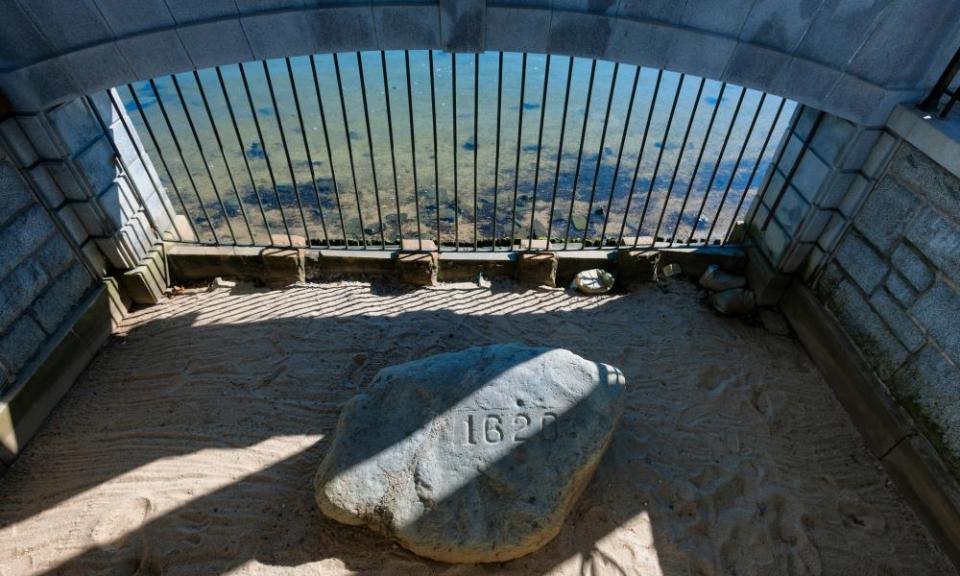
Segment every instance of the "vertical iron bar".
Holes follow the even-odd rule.
[[[399,235],[399,240],[402,246],[403,232],[400,211],[399,189],[396,162],[390,95],[390,91],[386,67],[385,51],[380,50],[381,64],[384,88],[384,94],[386,106],[388,129],[391,160],[394,184],[396,211],[397,234]]]
[[[580,137],[578,156],[576,165],[570,203],[564,237],[564,251],[568,248],[569,233],[571,224],[582,162],[582,158],[586,132],[589,120],[589,115],[591,107],[597,61],[592,59],[590,76],[588,86],[584,117]]]
[[[624,126],[618,150],[618,153],[603,221],[598,249],[602,249],[606,241],[606,232],[607,228],[617,182],[619,175],[626,138],[628,133],[634,105],[641,68],[637,65],[631,89],[630,95],[626,111]]]
[[[340,104],[343,121],[351,172],[357,205],[358,217],[360,225],[362,248],[367,251],[367,245],[363,220],[361,203],[358,186],[351,139],[345,103],[345,98],[342,83],[342,78],[339,63],[339,54],[333,53],[333,59],[338,88]],[[344,234],[346,240],[346,232]]]
[[[128,137],[133,144],[137,155],[140,160],[149,179],[167,216],[171,223],[172,229],[177,238],[180,243],[183,239],[175,225],[175,214],[171,212],[170,207],[164,202],[160,196],[162,189],[161,184],[147,168],[146,151],[141,151],[142,141],[140,147],[136,143],[133,127],[129,125],[125,116],[122,112],[121,104],[114,96],[114,90],[107,90],[106,92],[111,102],[111,105],[121,122]],[[106,133],[107,127],[96,108],[91,101],[91,108],[95,111],[102,128]],[[160,232],[156,224],[147,212],[147,216],[150,220],[152,226]],[[137,189],[138,199],[142,205],[145,205],[142,196]],[[111,142],[111,144],[118,156],[120,156],[115,143]],[[129,172],[125,165],[124,170]]]
[[[310,60],[314,86],[316,93],[321,124],[328,161],[341,229],[343,235],[344,249],[349,249],[349,242],[348,242],[339,190],[339,185],[336,176],[334,164],[332,156],[332,149],[330,144],[328,127],[325,115],[325,109],[322,100],[322,95],[320,89],[315,56],[311,55]]]
[[[286,139],[282,121],[282,114],[278,107],[274,89],[270,72],[266,60],[261,61],[268,88],[269,95],[277,122],[282,146],[290,174],[294,192],[302,222],[305,235],[305,242],[308,247],[312,244],[298,185],[295,174]],[[291,237],[291,247],[293,244]]]
[[[663,69],[658,69],[655,84],[640,146],[638,154],[637,163],[634,171],[626,205],[623,214],[616,245],[618,246],[622,243],[625,226],[627,220],[635,191],[639,171],[641,167],[646,144],[650,129],[650,125],[658,97],[663,73]]]
[[[531,205],[531,216],[530,227],[527,239],[527,250],[532,249],[537,196],[539,181],[540,162],[541,158],[546,103],[551,59],[551,55],[547,53],[545,69],[540,111],[539,130],[535,168],[533,193]]]
[[[681,74],[668,118],[661,145],[649,184],[647,193],[641,213],[637,230],[637,234],[634,238],[633,248],[637,247],[645,218],[656,182],[662,161],[663,155],[667,147],[670,131],[671,131],[679,98],[685,78],[685,74]],[[657,239],[654,237],[651,242],[651,246],[655,245]]]
[[[154,80],[152,78],[149,83],[153,92],[160,109],[166,125],[177,150],[182,164],[195,193],[202,212],[213,235],[215,244],[220,245],[220,240],[212,221],[210,218],[192,175],[189,167],[185,160],[184,154],[169,117]]]
[[[474,239],[474,252],[478,251],[478,156],[479,152],[478,131],[478,106],[479,100],[478,96],[479,88],[479,53],[474,53],[474,83],[473,98],[474,102],[473,117],[473,136],[474,146],[473,155],[474,159],[473,176],[473,209]]]
[[[511,249],[515,238],[517,204],[519,180],[519,171],[521,151],[523,117],[527,62],[527,54],[525,51],[522,55],[520,90],[520,96],[518,108],[518,123],[515,166],[515,176],[511,217],[511,231],[508,239],[509,243],[508,250]]]
[[[619,70],[619,63],[614,63],[614,67],[607,102],[601,136],[599,146],[597,161],[592,181],[584,232],[581,242],[581,248],[585,249],[590,226],[596,190],[604,152],[604,148],[615,88]]]
[[[251,245],[255,244],[255,240],[253,234],[247,215],[228,161],[226,157],[223,144],[219,130],[215,123],[206,93],[202,85],[198,72],[194,69],[193,74],[203,104],[215,136],[220,154],[223,159],[230,183],[237,201],[246,227],[250,236]]]
[[[667,191],[666,197],[663,204],[653,236],[654,243],[656,243],[663,220],[671,198],[677,175],[681,166],[686,147],[692,127],[695,121],[697,113],[699,109],[702,94],[705,84],[705,79],[701,78],[697,93],[695,97],[694,107],[688,122],[680,148],[676,165],[675,165]]]
[[[725,203],[733,184],[734,179],[739,169],[749,141],[753,134],[758,119],[763,107],[767,94],[762,91],[761,96],[756,112],[755,112],[742,145],[722,196],[717,210],[706,237],[706,243],[709,244],[712,235]]]
[[[500,143],[501,117],[502,94],[503,90],[502,82],[503,62],[503,53],[501,50],[498,54],[497,106],[495,139],[494,193],[493,202],[494,206],[493,210],[492,227],[491,233],[492,241],[491,251],[496,251],[497,243],[496,228],[497,224],[499,173]]]
[[[257,134],[263,153],[268,173],[280,213],[285,233],[288,237],[288,245],[293,245],[292,238],[283,207],[269,155],[255,106],[243,63],[239,63],[238,66],[251,115],[254,122]],[[275,245],[275,240],[271,234],[270,241],[270,246]]]
[[[259,191],[258,190],[243,144],[243,140],[240,132],[235,113],[226,88],[224,79],[220,67],[215,67],[218,80],[232,123],[237,141],[252,188],[258,204],[268,237],[272,239],[272,234]]]
[[[781,98],[776,114],[764,140],[760,153],[753,167],[749,178],[742,194],[739,200],[731,222],[724,236],[724,245],[732,232],[732,231],[743,204],[764,157],[771,139],[786,103],[786,98]]]
[[[152,127],[146,116],[141,103],[132,85],[127,84],[127,87],[130,92],[133,99],[146,128],[154,147],[158,154],[162,164],[179,202],[183,210],[189,225],[197,242],[202,242],[189,211],[186,207],[180,191],[172,174],[162,150],[157,140]]]
[[[382,217],[382,208],[379,193],[379,183],[377,175],[375,158],[373,149],[371,125],[370,126],[368,104],[366,90],[364,69],[360,52],[355,52],[357,61],[365,123],[367,135],[368,150],[370,157],[370,163],[374,187],[374,193],[377,210],[378,223],[380,231],[382,249],[386,248],[383,218]]]
[[[455,251],[459,251],[459,218],[460,214],[459,209],[458,160],[457,119],[458,121],[457,112],[456,53],[451,52],[452,103],[452,112],[453,122],[452,126],[453,134],[453,166],[454,188],[454,202],[455,220],[454,224],[455,238]]]
[[[436,221],[436,243],[438,252],[442,251],[441,230],[440,205],[439,170],[437,129],[436,101],[434,59],[432,50],[428,50],[428,61],[430,69],[430,89],[431,99],[433,148],[435,189],[436,201],[435,211]]]
[[[405,64],[405,70],[408,104],[408,116],[410,133],[412,164],[413,190],[414,194],[416,218],[418,247],[419,251],[423,249],[421,225],[419,205],[419,191],[417,173],[416,146],[413,105],[412,100],[412,89],[409,50],[404,50]]]
[[[747,89],[742,88],[734,111],[729,124],[719,153],[706,188],[689,237],[688,243],[692,243],[702,215],[705,205],[713,186],[729,141],[732,131],[739,116],[742,105]]]
[[[379,183],[377,175],[375,158],[373,148],[371,127],[369,119],[369,114],[366,90],[364,69],[362,63],[361,52],[355,52],[357,61],[365,123],[367,135],[368,150],[370,157],[370,163],[373,180],[375,201],[377,208],[378,223],[380,231],[382,249],[386,248],[383,218],[382,217],[382,208],[379,193]]]
[[[939,106],[944,94],[951,95],[947,105],[940,114],[941,118],[946,117],[957,98],[957,94],[960,93],[960,89],[951,93],[950,89],[950,85],[955,77],[960,73],[960,50],[959,48],[931,91],[927,96],[917,107],[922,110],[930,112],[935,112]]]
[[[285,58],[287,70],[301,134],[310,174],[312,187],[314,189],[318,212],[320,219],[325,242],[328,248],[332,247],[325,222],[322,205],[316,180],[316,176],[302,113],[297,87],[292,69],[290,58]]]
[[[693,187],[706,149],[709,142],[718,112],[728,85],[724,82],[721,86],[717,99],[717,103],[714,106],[704,137],[704,141],[701,147],[689,182],[680,208],[675,226],[669,242],[671,246],[674,244],[677,234],[682,223],[682,219]]]
[[[547,241],[548,248],[552,242],[552,236],[553,216],[556,204],[556,199],[563,154],[565,131],[566,124],[574,61],[574,57],[570,56],[569,59],[566,82],[563,110],[561,118],[561,126],[557,157],[557,162],[552,193],[550,210],[548,216]]]
[[[170,75],[172,80],[181,105],[199,152],[207,174],[222,212],[234,245],[237,244],[235,233],[227,211],[211,171],[210,166],[205,154],[195,126],[183,95],[178,81],[175,75]]]

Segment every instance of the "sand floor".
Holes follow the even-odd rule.
[[[460,284],[416,291],[350,282],[276,291],[239,288],[183,295],[135,315],[77,383],[11,471],[0,482],[0,574],[468,574],[809,575],[905,576],[955,574],[863,444],[838,402],[797,343],[756,326],[713,315],[691,284],[676,281],[663,290],[651,285],[625,295],[589,298],[556,291],[522,291],[495,285],[492,291]],[[508,564],[455,567],[423,560],[363,529],[346,527],[322,518],[313,500],[311,478],[331,439],[340,405],[363,388],[380,367],[473,345],[511,341],[565,347],[587,358],[616,365],[625,373],[629,389],[626,412],[599,470],[558,537],[538,552]]]

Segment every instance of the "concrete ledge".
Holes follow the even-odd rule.
[[[837,321],[801,283],[795,281],[786,291],[780,301],[780,307],[791,326],[858,429],[871,453],[879,459],[903,495],[955,564],[960,565],[960,487],[929,443],[918,435],[911,421],[890,395],[882,381],[876,376]]]
[[[305,279],[309,281],[327,281],[347,278],[370,277],[387,277],[397,274],[395,259],[397,254],[393,252],[358,250],[305,250],[304,255]]]
[[[29,367],[23,371],[24,376],[19,384],[0,399],[0,462],[10,465],[41,426],[44,421],[106,341],[116,325],[122,318],[115,304],[120,300],[114,282],[106,282],[101,287],[97,288],[62,326]]]
[[[889,129],[932,159],[955,176],[960,177],[960,115],[954,113],[943,119],[910,106],[901,104],[894,109],[887,123]]]
[[[437,254],[437,280],[441,282],[475,281],[480,273],[487,279],[519,278],[520,272],[519,261],[521,257],[535,257],[540,252],[468,251],[414,252],[350,249],[320,249],[274,250],[250,247],[228,247],[167,243],[167,260],[172,283],[208,281],[220,276],[260,282],[272,286],[286,285],[299,281],[327,281],[345,279],[399,277],[398,256],[414,254]],[[698,277],[709,264],[717,264],[729,272],[742,272],[746,266],[746,256],[742,249],[735,247],[698,247],[694,248],[664,248],[641,251],[609,249],[599,250],[575,250],[552,252],[557,260],[555,279],[556,285],[566,285],[580,271],[596,268],[606,269],[626,281],[653,280],[653,271],[639,272],[636,266],[622,266],[623,255],[638,252],[654,256],[655,265],[661,267],[670,263],[680,264],[683,271],[692,277]]]
[[[171,243],[167,249],[167,260],[171,282],[176,283],[203,281],[219,276],[228,276],[243,280],[257,281],[271,287],[282,287],[305,279],[304,270],[303,254],[301,250],[246,247],[225,247],[179,244]]]
[[[904,439],[881,460],[883,466],[912,508],[956,566],[960,566],[960,514],[957,509],[960,498],[960,490],[955,479],[948,471],[932,446],[922,436],[916,435]]]
[[[479,253],[440,252],[439,257],[439,263],[438,280],[442,282],[457,282],[475,281],[481,273],[487,279],[497,279],[514,278],[516,274],[517,253],[509,252],[496,252],[484,253],[482,258],[478,259]]]

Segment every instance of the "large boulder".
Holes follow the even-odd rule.
[[[513,559],[532,552],[553,538],[591,477],[608,444],[623,408],[624,378],[619,369],[584,359],[566,350],[495,344],[435,356],[383,369],[365,392],[349,401],[342,410],[334,441],[315,476],[316,498],[324,514],[346,524],[363,525],[391,537],[414,553],[445,562],[492,562]]]

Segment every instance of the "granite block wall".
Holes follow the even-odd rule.
[[[44,344],[63,328],[65,321],[97,284],[95,277],[80,259],[79,253],[48,211],[38,201],[24,177],[0,146],[0,395],[14,388]]]
[[[72,314],[106,275],[121,275],[149,258],[158,240],[173,233],[173,211],[150,160],[145,157],[122,107],[114,106],[109,93],[75,99],[38,114],[9,114],[0,121],[0,395],[13,389],[27,374],[31,364],[60,331],[67,329]]]
[[[879,376],[953,468],[960,473],[960,177],[946,170],[910,143],[897,138],[892,156],[837,244],[836,250],[813,280],[816,293],[839,320]]]
[[[831,114],[809,108],[798,110],[750,215],[750,233],[761,254],[776,272],[800,278],[829,310],[889,392],[907,412],[960,478],[960,156],[959,117],[939,121],[911,107],[899,106],[881,127],[858,126]]]

